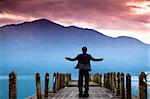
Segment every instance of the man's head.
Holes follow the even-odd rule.
[[[82,51],[85,55],[87,51],[87,47],[82,47]]]

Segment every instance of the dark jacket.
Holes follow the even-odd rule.
[[[67,60],[74,61],[78,60],[78,63],[76,67],[75,68],[82,70],[80,69],[85,70],[91,71],[91,66],[90,62],[91,60],[94,61],[100,61],[104,59],[95,59],[89,54],[80,54],[74,58],[66,58]]]

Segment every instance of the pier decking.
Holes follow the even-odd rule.
[[[44,95],[42,99],[85,99],[83,98],[90,99],[122,99],[118,96],[117,96],[108,89],[104,87],[100,87],[99,84],[98,84],[94,82],[90,82],[89,85],[90,86],[89,89],[89,97],[79,97],[78,94],[77,81],[70,81],[68,85],[69,86],[67,86],[56,93],[49,93],[49,96],[48,97],[44,97]],[[36,94],[35,96],[31,96],[26,98],[27,99],[37,99]],[[137,99],[137,97],[136,96],[132,96],[132,99]]]

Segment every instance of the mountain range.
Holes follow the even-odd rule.
[[[73,57],[71,58],[75,57],[81,53],[81,48],[85,45],[88,49],[88,53],[90,53],[93,57],[98,58],[104,58],[103,62],[92,62],[92,72],[105,72],[116,71],[134,73],[138,73],[142,71],[149,71],[150,61],[149,62],[150,54],[150,45],[142,43],[142,42],[134,38],[122,36],[115,38],[109,37],[92,29],[81,28],[73,26],[66,27],[55,23],[45,19],[40,19],[30,22],[26,22],[19,24],[13,24],[0,27],[0,67],[2,71],[0,71],[1,75],[5,75],[9,73],[9,72],[13,70],[20,74],[33,74],[36,72],[42,72],[40,73],[49,72],[56,72],[54,71],[75,73],[78,71],[73,69],[77,62],[70,62],[64,59],[64,56]]]

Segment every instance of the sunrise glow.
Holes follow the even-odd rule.
[[[145,43],[149,43],[150,41],[149,36],[150,38],[150,34],[148,33],[143,34],[145,33],[141,33],[137,31],[138,32],[133,31],[121,30],[102,30],[104,29],[98,31],[106,34],[109,36],[114,37],[125,36],[129,37],[133,37],[144,42]]]
[[[150,1],[144,1],[140,2],[128,2],[127,4],[128,6],[132,6],[132,10],[134,14],[143,14],[150,13]]]
[[[93,29],[102,33],[105,35],[113,37],[124,36],[132,37],[137,39],[147,44],[150,44],[150,0],[97,0],[85,0],[81,2],[80,0],[59,0],[39,1],[35,0],[25,1],[19,0],[14,3],[8,0],[9,1],[2,0],[0,4],[0,26],[8,25],[9,24],[18,24],[24,22],[31,21],[43,18],[59,24],[65,26],[76,26],[82,28],[86,28]]]
[[[27,20],[32,21],[30,20],[35,20],[37,18],[27,16],[23,16],[12,14],[4,13],[0,13],[0,19],[5,19],[3,18],[15,20],[20,20],[24,21]]]

